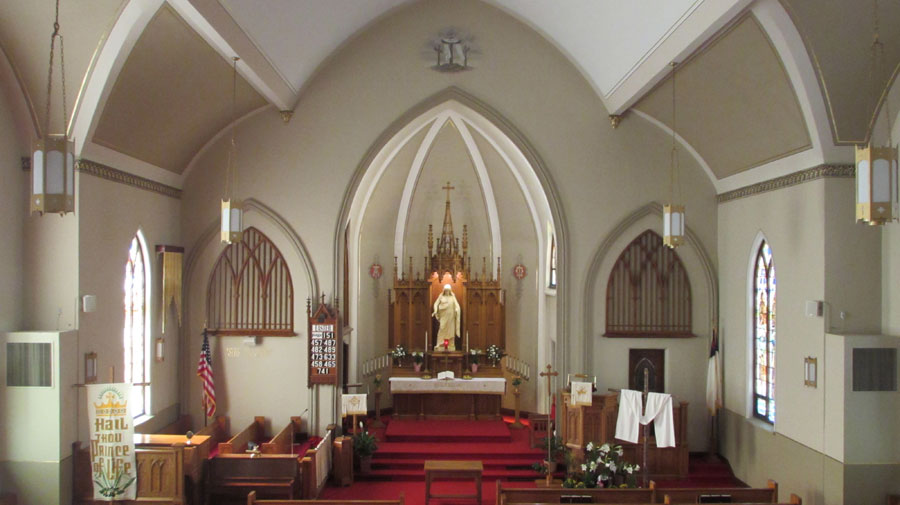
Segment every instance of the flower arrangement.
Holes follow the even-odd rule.
[[[515,376],[512,381],[512,386],[516,388],[522,384],[523,380],[521,376]]]
[[[353,448],[356,455],[360,457],[370,456],[378,449],[376,437],[363,429],[357,434],[353,436]],[[359,423],[362,429],[362,422]]]
[[[382,378],[381,374],[376,374],[373,381],[373,384],[376,389],[376,390],[380,391],[380,389],[382,382]]]
[[[413,359],[413,360],[416,364],[420,364],[424,362],[424,352],[420,351],[414,351],[410,353]]]
[[[490,344],[492,345],[488,346],[486,352],[488,359],[490,359],[495,366],[504,355],[503,349],[495,344]]]
[[[406,356],[407,356],[407,351],[405,347],[401,344],[397,344],[397,345],[391,352],[392,357],[396,360],[400,360]]]
[[[609,488],[613,487],[628,488],[637,487],[636,481],[637,473],[640,469],[639,465],[626,462],[623,458],[624,451],[621,445],[612,445],[605,443],[599,446],[590,441],[585,448],[585,461],[580,468],[580,472],[569,475],[563,483],[563,487],[574,488]]]
[[[469,350],[470,359],[470,363],[473,364],[478,365],[479,363],[479,356],[484,353],[481,349],[473,348]]]

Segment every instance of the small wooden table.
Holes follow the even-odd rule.
[[[477,504],[481,505],[482,493],[482,479],[483,465],[481,461],[427,460],[424,465],[425,471],[425,505],[428,505],[430,498],[468,498],[475,499]],[[472,495],[431,495],[431,481],[437,478],[450,479],[464,478],[463,479],[475,478],[476,493]]]

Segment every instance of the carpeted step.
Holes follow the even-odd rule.
[[[379,469],[374,468],[367,474],[355,473],[354,478],[361,481],[425,481],[424,469],[413,470]],[[482,475],[482,480],[514,480],[525,481],[538,479],[542,477],[538,473],[532,470],[502,470],[485,468]],[[563,478],[563,472],[556,472],[555,478]]]
[[[487,442],[502,443],[508,443],[513,439],[507,424],[502,421],[437,420],[427,421],[427,422],[411,420],[391,420],[384,432],[384,439],[389,442],[411,442],[415,443],[440,441],[446,443],[483,443]]]
[[[477,457],[472,457],[468,458],[455,458],[459,460],[476,461],[482,461],[484,468],[525,468],[529,467],[540,459],[536,458],[528,459],[523,458],[519,459],[484,459]],[[374,468],[418,469],[423,469],[426,460],[421,458],[401,459],[379,459],[373,458],[372,464]],[[431,459],[441,459],[439,458],[428,458]]]

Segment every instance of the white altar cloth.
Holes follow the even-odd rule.
[[[425,393],[459,393],[482,394],[505,394],[506,388],[506,378],[473,378],[468,380],[462,379],[443,380],[437,379],[425,379],[410,377],[390,377],[390,390],[392,394]]]

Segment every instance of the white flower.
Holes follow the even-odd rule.
[[[611,462],[609,465],[609,467],[610,471],[615,472],[617,468],[615,462]]]
[[[633,472],[633,470],[631,466],[627,466],[626,464],[625,469],[625,470],[628,474],[632,474]]]
[[[595,462],[591,462],[590,465],[590,470],[591,472],[595,471],[597,467],[597,463]]]
[[[553,432],[553,437],[556,437],[557,436],[557,432],[555,429]]]
[[[619,447],[616,452],[619,456],[622,456],[624,452],[622,448],[620,447]]]
[[[586,447],[587,452],[588,451],[592,451],[594,446],[592,442],[589,442]]]
[[[602,453],[606,453],[610,451],[610,447],[608,443],[604,443],[600,448],[600,450]]]
[[[586,464],[582,464],[581,467],[582,472],[587,471],[587,466]]]
[[[609,477],[605,474],[601,474],[598,478],[598,482],[602,481],[606,481],[608,478]]]
[[[640,466],[638,465],[634,465],[634,471],[640,471]]]

